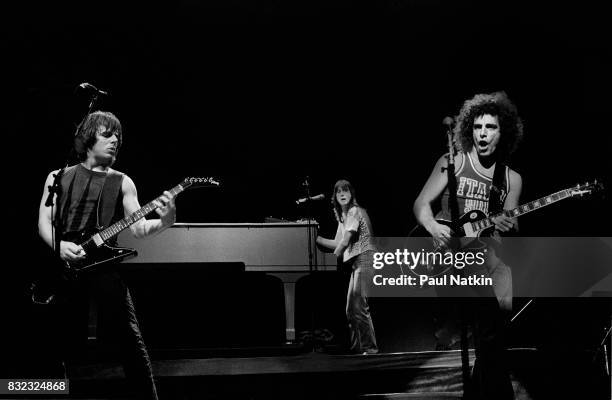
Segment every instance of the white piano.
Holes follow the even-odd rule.
[[[243,223],[178,223],[156,236],[144,239],[134,239],[129,231],[121,233],[118,240],[119,245],[137,249],[138,257],[127,260],[124,263],[189,263],[212,262],[244,262],[246,271],[262,271],[278,277],[282,280],[284,289],[286,324],[286,341],[294,341],[296,336],[295,327],[295,285],[298,279],[310,273],[308,231],[310,227],[313,266],[320,271],[336,270],[336,259],[333,254],[320,252],[316,249],[315,240],[318,226],[315,221],[307,222]]]

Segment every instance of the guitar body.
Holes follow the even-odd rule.
[[[111,246],[106,243],[96,246],[94,241],[87,239],[92,236],[91,232],[84,232],[76,235],[67,235],[64,239],[78,244],[82,246],[86,254],[85,258],[76,262],[58,261],[55,258],[48,267],[43,276],[32,284],[30,289],[33,302],[48,304],[59,295],[62,295],[66,288],[72,284],[79,278],[80,274],[87,272],[92,272],[111,263],[119,262],[125,259],[137,256],[137,252],[135,249]]]
[[[94,240],[89,240],[89,238],[94,237],[97,232],[82,232],[74,238],[68,237],[64,239],[81,245],[87,256],[80,261],[74,262],[65,262],[65,268],[72,274],[76,274],[87,271],[92,271],[108,263],[121,261],[125,259],[137,256],[137,252],[135,249],[112,246],[104,242],[97,247]]]
[[[455,225],[451,221],[443,219],[437,219],[436,221],[441,224],[451,228],[451,234],[453,238],[474,238],[491,236],[494,230],[494,226],[479,230],[472,228],[471,224],[484,219],[488,216],[483,212],[479,210],[473,210],[462,215]],[[421,225],[417,225],[409,234],[410,237],[428,237],[431,235]]]
[[[137,255],[136,249],[118,247],[109,245],[118,234],[159,207],[159,198],[142,207],[128,216],[106,228],[98,231],[65,235],[63,240],[72,242],[81,246],[85,252],[86,256],[77,262],[56,262],[57,256],[48,268],[44,268],[43,276],[32,284],[28,290],[34,303],[47,304],[53,300],[57,291],[67,286],[70,282],[78,278],[79,274],[96,270],[110,263],[117,263],[129,257],[133,257]],[[169,191],[175,196],[188,188],[207,187],[219,187],[219,182],[212,177],[188,177]]]
[[[437,252],[441,253],[443,258],[447,253],[459,251],[468,252],[475,252],[484,250],[487,246],[487,242],[478,238],[491,236],[494,230],[494,226],[479,230],[473,228],[472,223],[488,218],[486,214],[479,210],[473,210],[462,215],[455,225],[450,220],[438,219],[436,221],[441,224],[447,226],[451,229],[451,238],[449,248],[442,248],[436,245],[432,240],[430,248],[422,249],[426,252]],[[410,272],[418,277],[424,275],[431,277],[436,277],[451,272],[454,266],[441,263],[429,262],[431,263],[422,263],[414,267]],[[428,237],[431,235],[421,226],[419,225],[410,232],[409,236],[414,237]]]
[[[491,236],[494,230],[494,218],[503,215],[511,218],[515,218],[525,214],[565,199],[587,195],[603,190],[603,185],[595,179],[595,181],[573,186],[548,195],[509,210],[504,210],[498,214],[490,216],[479,210],[474,210],[466,213],[460,217],[455,225],[447,220],[437,220],[437,222],[450,227],[452,236],[448,248],[442,248],[432,243],[431,249],[423,249],[429,252],[436,252],[445,254],[455,252],[460,250],[464,252],[473,251],[482,251],[486,249],[488,243],[478,238]],[[429,263],[422,263],[410,271],[417,276],[425,275],[434,276],[443,274],[450,270],[452,266]],[[408,236],[417,237],[429,237],[430,235],[420,224],[410,232]]]

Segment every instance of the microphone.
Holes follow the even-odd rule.
[[[454,119],[452,117],[448,116],[443,119],[443,125],[448,126],[446,127],[451,127],[453,125],[454,121]]]
[[[79,84],[79,87],[83,89],[90,90],[97,92],[99,94],[107,96],[109,95],[108,92],[100,90],[93,85],[89,84],[91,83],[84,82],[84,83]]]
[[[298,204],[304,203],[308,201],[317,201],[325,199],[325,195],[323,194],[319,194],[314,196],[309,197],[301,198],[296,201],[296,204],[300,205]]]

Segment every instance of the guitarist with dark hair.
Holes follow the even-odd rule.
[[[88,255],[84,247],[76,243],[79,234],[107,227],[140,209],[135,183],[128,176],[111,168],[115,161],[122,142],[122,131],[120,122],[112,113],[97,111],[88,115],[79,127],[75,140],[75,150],[81,162],[65,169],[60,179],[60,196],[53,194],[53,208],[45,205],[57,170],[47,176],[39,210],[38,228],[40,237],[52,248],[56,248],[55,240],[59,239],[59,257],[65,263],[78,263],[87,259]],[[66,320],[66,334],[61,334],[67,354],[62,358],[69,358],[81,349],[74,345],[86,339],[86,332],[78,330],[84,326],[78,326],[78,313],[87,312],[87,295],[93,296],[98,305],[99,318],[108,317],[109,335],[123,359],[124,370],[139,398],[157,399],[151,364],[138,324],[130,292],[118,273],[106,265],[103,269],[86,274],[69,285],[68,300],[61,313]],[[151,220],[141,218],[130,222],[130,229],[135,237],[144,237],[161,232],[175,222],[176,214],[174,192],[166,191],[152,203],[160,218]]]
[[[450,182],[447,170],[449,166],[449,155],[444,155],[439,159],[414,204],[414,212],[418,221],[431,235],[436,245],[443,248],[450,245],[450,240],[454,233],[448,225],[439,223],[436,219],[450,220],[471,211],[478,210],[487,214],[518,207],[522,184],[521,176],[505,165],[522,137],[523,127],[515,106],[502,91],[490,94],[479,94],[465,102],[458,116],[454,130],[454,143],[458,150],[454,159],[456,167]],[[504,349],[502,340],[503,320],[493,289],[477,288],[475,295],[480,297],[473,302],[474,330],[477,360],[473,379],[476,398],[486,399],[510,399],[514,397],[509,375],[503,362]],[[496,246],[489,246],[485,266],[489,275],[495,279],[494,287],[505,288],[503,294],[498,293],[501,304],[508,304],[508,290],[511,286],[510,270],[502,264],[496,253]],[[502,215],[494,218],[495,236],[517,230],[517,219]],[[440,201],[440,209],[435,218],[432,206]],[[454,193],[450,192],[449,187],[455,188]]]

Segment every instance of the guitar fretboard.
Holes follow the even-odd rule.
[[[493,218],[503,215],[513,218],[523,215],[527,213],[554,203],[567,198],[572,197],[571,189],[565,189],[524,204],[510,210],[506,210],[502,212],[481,220],[470,223],[474,231],[480,231],[488,228],[494,225]]]
[[[105,241],[109,240],[136,222],[155,210],[158,206],[154,203],[159,200],[161,196],[148,203],[136,211],[105,229],[99,233],[100,237]],[[188,186],[184,183],[178,185],[168,191],[175,196],[185,190]]]

